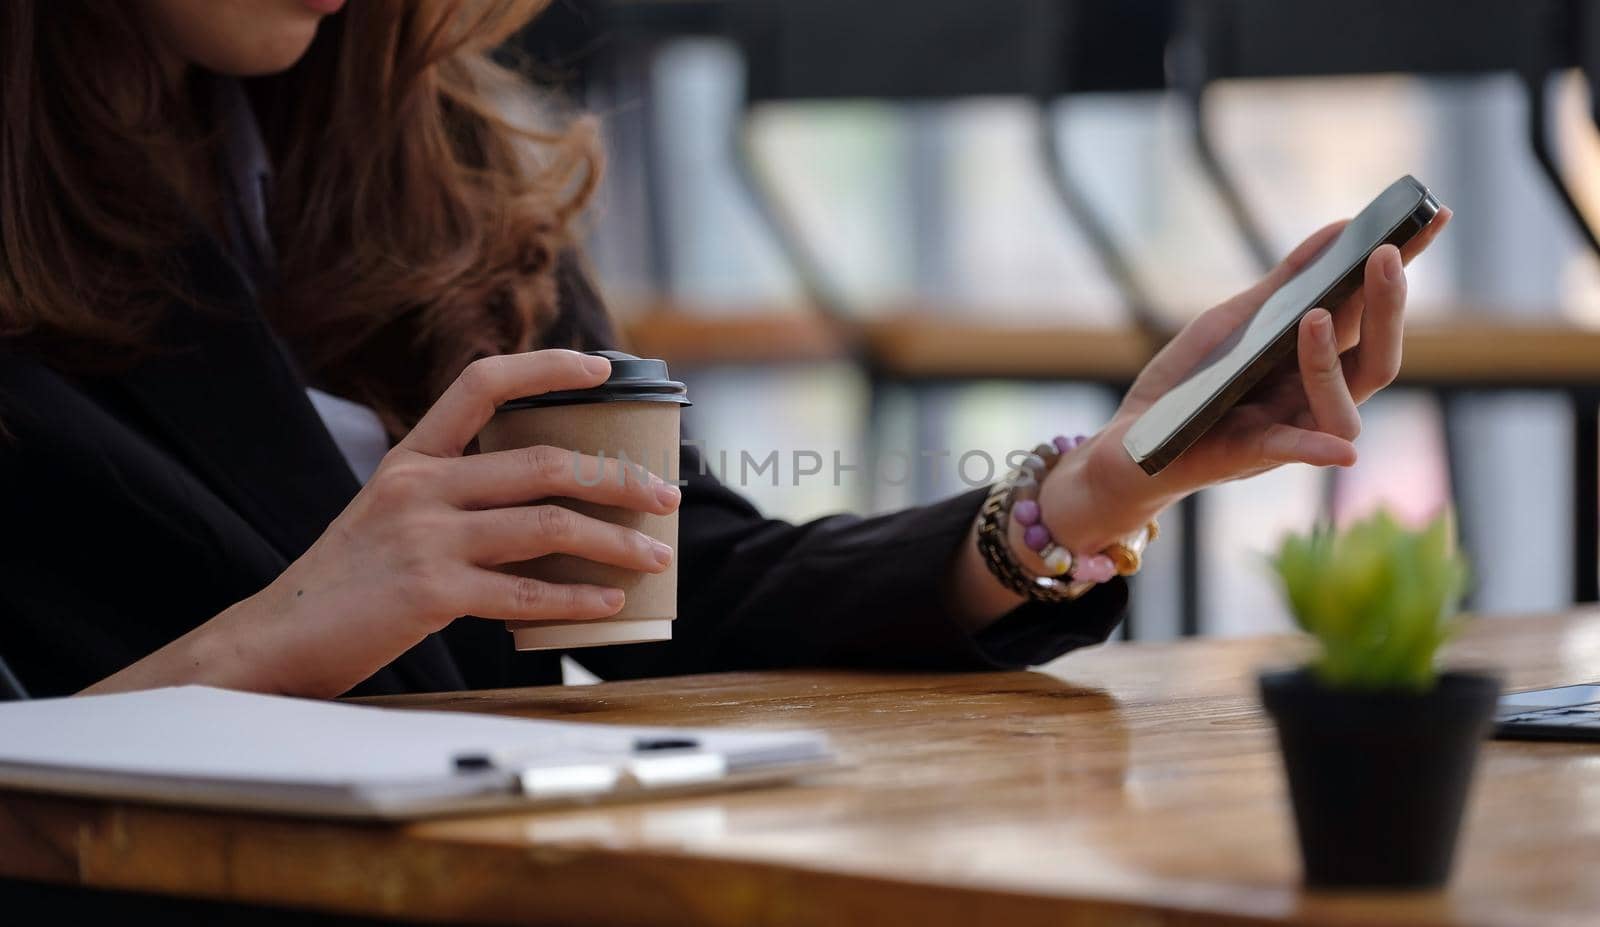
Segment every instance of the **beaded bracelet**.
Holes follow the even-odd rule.
[[[1107,547],[1102,553],[1075,558],[1067,549],[1056,543],[1043,523],[1037,495],[1045,477],[1063,457],[1087,440],[1082,435],[1070,439],[1059,435],[1050,444],[1040,444],[1007,479],[993,486],[979,514],[978,549],[991,573],[1007,588],[1036,601],[1058,602],[1077,598],[1089,589],[1116,576],[1133,575],[1141,565],[1143,550],[1160,532],[1154,520],[1134,534]],[[1050,575],[1037,577],[1016,561],[1008,541],[1009,520],[1014,517],[1024,529],[1024,543],[1043,560]],[[1070,582],[1058,578],[1071,575]]]

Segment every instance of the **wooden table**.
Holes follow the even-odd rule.
[[[1302,893],[1277,755],[1251,690],[1256,667],[1289,658],[1297,643],[1283,638],[1110,646],[1069,656],[1040,672],[940,676],[805,672],[722,675],[573,687],[402,698],[392,704],[606,722],[816,727],[828,730],[855,766],[793,787],[604,808],[442,820],[405,826],[352,826],[0,793],[0,876],[395,917],[494,924],[937,925],[1316,923],[1320,924],[1594,924],[1600,918],[1600,745],[1489,743],[1451,890],[1417,895],[1321,897]],[[1516,688],[1600,678],[1600,610],[1580,614],[1478,621],[1452,651],[1453,662],[1502,665]]]

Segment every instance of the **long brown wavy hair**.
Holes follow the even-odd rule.
[[[507,112],[533,112],[527,84],[490,54],[545,7],[549,0],[356,0],[323,22],[309,52],[290,71],[243,82],[264,129],[276,175],[269,226],[278,256],[277,286],[265,299],[270,317],[316,383],[377,407],[394,430],[406,426],[474,357],[534,347],[556,312],[555,265],[572,243],[574,223],[598,181],[601,161],[593,124],[580,118],[543,131]],[[187,295],[178,256],[219,194],[185,174],[185,165],[213,163],[217,133],[204,127],[185,91],[168,86],[132,4],[7,0],[0,1],[0,340],[38,352],[62,368],[105,366],[149,349],[163,311]]]

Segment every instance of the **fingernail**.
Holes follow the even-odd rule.
[[[620,608],[623,604],[625,600],[625,595],[621,590],[615,589],[606,589],[601,592],[602,602],[608,607],[614,610]]]
[[[673,556],[673,551],[671,547],[663,542],[652,540],[652,552],[658,564],[662,566],[666,566],[670,564]]]
[[[661,505],[669,507],[676,507],[681,497],[681,490],[675,485],[665,481],[658,481],[655,488],[656,495]]]
[[[586,372],[592,375],[601,375],[609,372],[610,368],[610,361],[606,358],[594,355],[585,354],[582,359],[582,364]]]
[[[1317,337],[1323,346],[1331,348],[1335,346],[1334,332],[1331,317],[1328,313],[1322,312],[1314,322]]]
[[[1396,282],[1400,279],[1403,272],[1402,262],[1397,249],[1389,249],[1383,261],[1383,272],[1387,281]]]

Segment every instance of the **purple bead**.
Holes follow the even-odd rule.
[[[1029,549],[1039,553],[1052,542],[1049,531],[1041,524],[1033,524],[1028,527],[1024,534],[1024,542]]]
[[[1012,517],[1020,524],[1024,526],[1036,526],[1040,519],[1040,508],[1038,502],[1030,499],[1014,503],[1012,510]]]
[[[1052,440],[1052,442],[1060,454],[1067,454],[1074,446],[1068,438],[1061,435],[1057,435]]]

